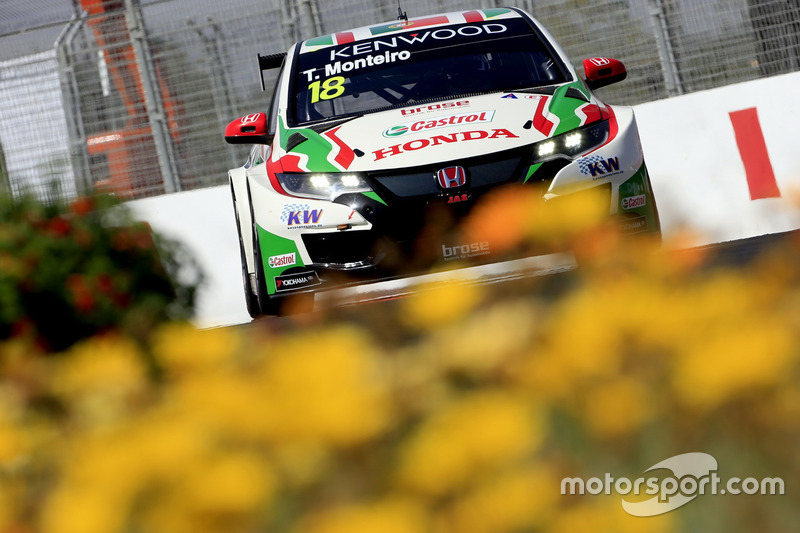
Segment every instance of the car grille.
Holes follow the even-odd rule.
[[[466,171],[468,183],[465,188],[473,192],[479,192],[499,184],[513,182],[522,180],[530,157],[528,148],[524,148],[480,157],[449,161],[417,167],[384,172],[372,172],[368,176],[378,184],[376,188],[382,197],[389,193],[389,198],[403,199],[439,196],[444,192],[438,187],[435,177],[436,171],[451,166],[462,166]]]
[[[355,263],[371,263],[373,258],[373,250],[376,238],[374,231],[350,231],[331,233],[302,234],[302,238],[313,263],[340,266]]]

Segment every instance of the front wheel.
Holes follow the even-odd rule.
[[[251,287],[250,278],[247,266],[245,250],[242,235],[242,231],[239,214],[239,207],[232,184],[231,185],[231,192],[233,203],[240,254],[243,289],[246,307],[248,314],[253,318],[257,318],[262,314],[257,297],[254,293]]]
[[[269,295],[266,284],[266,280],[264,272],[264,266],[255,221],[253,224],[253,234],[254,260],[257,301],[262,313],[268,315],[280,315],[280,302],[279,298]]]
[[[247,269],[243,242],[240,234],[239,237],[239,242],[242,265],[242,274],[246,307],[249,314],[252,318],[257,318],[263,314],[256,294],[254,294],[251,288],[249,273]]]
[[[257,225],[255,221],[252,199],[250,192],[250,186],[248,181],[247,185],[248,201],[252,224],[251,228],[253,248],[255,279],[257,304],[262,314],[269,315],[279,315],[281,306],[279,298],[269,295],[267,288],[263,262],[258,234]]]

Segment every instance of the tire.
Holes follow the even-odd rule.
[[[655,228],[652,232],[659,245],[662,243],[662,231],[659,212],[656,199],[648,173],[646,183],[647,189],[652,202],[652,212],[654,219],[655,224]]]
[[[242,237],[240,220],[238,208],[238,205],[232,183],[231,186],[231,195],[232,195],[240,254],[241,270],[244,296],[247,311],[251,318],[257,318],[262,315],[257,297],[251,290],[249,279],[249,273],[247,267],[244,245]]]
[[[253,318],[257,318],[263,314],[260,307],[257,296],[252,291],[250,287],[249,273],[247,270],[244,247],[241,235],[239,233],[239,242],[242,266],[242,273],[245,299],[246,307],[249,314]]]
[[[263,262],[254,213],[250,191],[249,181],[248,183],[248,201],[251,215],[252,227],[251,225],[254,260],[254,266],[256,282],[256,298],[261,314],[268,315],[280,315],[280,299],[269,295],[267,288]]]

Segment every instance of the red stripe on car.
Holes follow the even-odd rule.
[[[545,136],[549,136],[555,124],[544,116],[544,108],[547,103],[548,98],[542,97],[539,101],[532,123],[534,128]]]
[[[350,32],[341,32],[335,34],[336,42],[338,45],[350,43],[355,41],[354,33]]]
[[[613,108],[608,106],[598,108],[602,118],[607,118],[609,122],[609,135],[607,141],[583,155],[587,155],[598,150],[609,143],[618,135],[619,127]]]
[[[277,179],[276,174],[284,171],[282,163],[285,157],[277,161],[273,161],[271,157],[266,161],[266,169],[268,178],[273,188],[278,192],[282,194],[287,194],[279,183]]]
[[[469,23],[481,22],[484,20],[482,14],[476,10],[472,10],[474,11],[464,12],[465,21]]]
[[[416,20],[412,20],[402,25],[403,29],[424,27],[429,26],[441,24],[445,24],[449,23],[449,19],[445,16],[434,16]]]
[[[339,151],[333,160],[345,169],[348,169],[355,157],[354,151],[336,136],[336,132],[341,128],[337,127],[322,134],[331,140],[339,147]]]
[[[602,117],[599,106],[595,104],[588,104],[580,110],[586,115],[586,120],[584,124],[591,124],[595,122],[600,121]]]

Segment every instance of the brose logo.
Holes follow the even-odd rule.
[[[490,254],[490,247],[489,242],[485,241],[480,242],[476,242],[463,245],[451,246],[442,245],[442,254],[445,261],[456,259],[461,259],[486,255]]]
[[[470,100],[462,100],[464,101],[447,102],[434,104],[401,110],[401,114],[405,116],[410,115],[431,112],[451,108],[466,107],[470,106]]]

